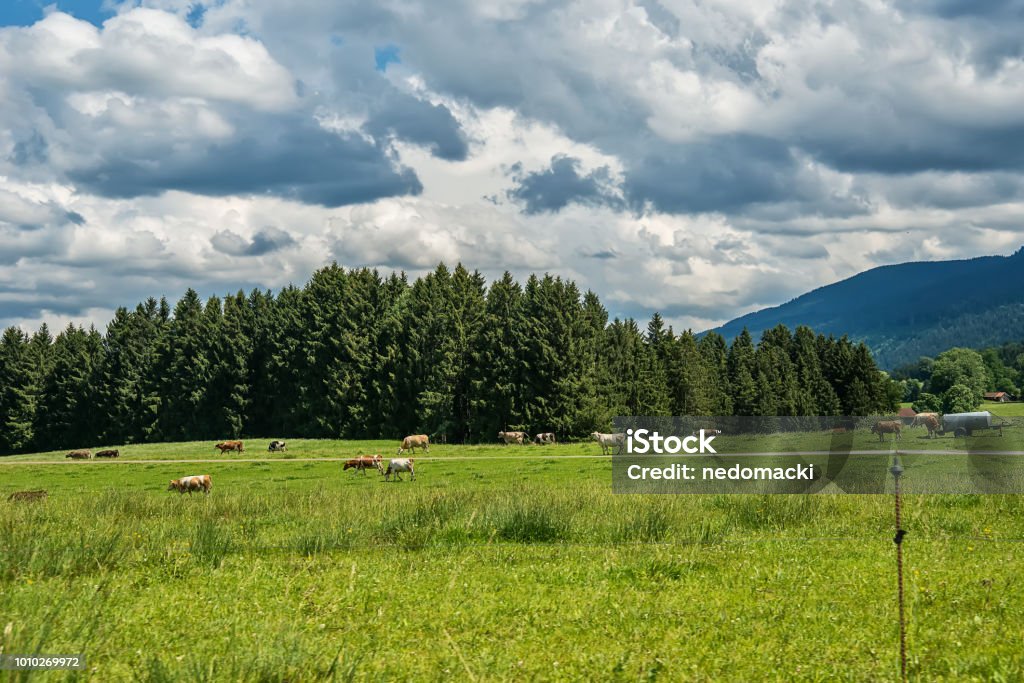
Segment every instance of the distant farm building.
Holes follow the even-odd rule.
[[[897,416],[903,423],[908,425],[912,423],[914,418],[917,413],[913,408],[909,407],[905,407],[898,410]]]
[[[1012,397],[1004,391],[1000,391],[996,392],[988,392],[984,394],[984,400],[989,401],[1004,403],[1012,401]]]

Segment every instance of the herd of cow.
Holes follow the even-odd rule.
[[[538,433],[531,439],[530,435],[524,431],[502,431],[498,433],[498,439],[505,445],[516,444],[521,445],[525,445],[531,442],[538,445],[556,444],[556,439],[555,434],[551,432]]]
[[[937,413],[925,412],[916,414],[910,425],[912,427],[926,427],[928,438],[935,438],[942,433],[942,427],[941,422]],[[877,421],[871,428],[871,433],[879,435],[879,442],[884,441],[884,434],[893,434],[893,440],[901,440],[901,434],[903,426],[901,422],[897,420]]]
[[[343,471],[351,469],[365,474],[366,470],[374,469],[389,482],[393,474],[396,481],[401,481],[400,473],[406,472],[415,481],[414,458],[393,457],[384,467],[382,456],[378,454],[350,459],[344,462]],[[498,433],[498,440],[506,446],[512,444],[525,445],[531,443],[542,445],[557,443],[554,432],[537,433],[533,438],[525,431],[502,431]],[[203,474],[184,477],[170,482],[168,489],[184,493],[202,492],[209,495],[212,485],[211,476]],[[610,453],[621,454],[625,447],[626,437],[625,433],[603,433],[595,432],[590,435],[591,440],[597,442],[605,455]],[[912,420],[910,427],[924,426],[927,430],[929,439],[941,434],[942,428],[938,413],[919,413]],[[870,431],[883,441],[886,434],[892,434],[894,440],[900,440],[903,426],[899,420],[881,420],[873,424]],[[397,456],[420,449],[425,453],[429,452],[429,436],[424,434],[405,436],[397,452]],[[115,449],[98,451],[94,456],[90,450],[75,450],[67,453],[66,458],[77,459],[108,458],[119,458],[119,451]],[[219,442],[214,447],[222,454],[230,452],[244,453],[244,442],[239,440]],[[285,452],[287,447],[286,441],[274,440],[268,446],[268,452]],[[45,492],[18,492],[27,496],[45,497]],[[722,434],[719,430],[711,429],[712,434]],[[835,428],[835,432],[846,431],[846,428]]]

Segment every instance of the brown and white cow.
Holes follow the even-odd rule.
[[[226,441],[216,444],[214,447],[224,454],[225,452],[236,451],[240,454],[244,452],[243,441]]]
[[[935,414],[931,413],[921,414],[914,417],[914,425],[926,427],[929,438],[933,438],[937,435],[942,432],[941,422]]]
[[[95,455],[96,458],[119,458],[119,451],[115,449],[98,451]]]
[[[382,456],[378,454],[371,456],[363,456],[353,459],[348,460],[344,463],[343,470],[354,469],[361,472],[365,475],[367,469],[375,468],[379,473],[384,474],[382,463]]]
[[[209,494],[212,487],[212,481],[210,475],[193,475],[170,481],[168,490],[175,490],[182,494],[187,492],[191,495],[194,492],[202,491],[205,495]]]
[[[506,445],[514,443],[521,445],[528,443],[529,435],[523,431],[503,431],[498,433],[498,438]]]
[[[554,433],[549,432],[547,433],[538,433],[535,437],[534,442],[539,445],[554,444],[556,443],[556,438]]]
[[[90,450],[76,450],[69,452],[66,456],[66,458],[77,459],[91,459],[93,456]]]
[[[390,460],[387,468],[384,473],[385,481],[389,481],[391,474],[394,474],[396,481],[402,481],[399,474],[401,472],[406,472],[410,473],[411,479],[415,481],[414,460],[411,458],[403,459],[395,458]]]
[[[901,440],[901,432],[902,426],[899,421],[878,421],[871,428],[871,433],[878,434],[880,442],[884,441],[884,434],[890,433],[894,434],[894,440]]]
[[[417,435],[409,435],[404,438],[400,447],[397,452],[397,456],[407,451],[415,452],[415,448],[420,448],[425,452],[429,452],[429,436],[425,434],[421,434]]]

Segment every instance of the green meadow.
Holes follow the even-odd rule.
[[[248,441],[246,454],[219,456],[209,442],[122,447],[120,461],[66,461],[61,453],[6,457],[0,465],[0,645],[5,653],[83,653],[89,666],[85,671],[0,672],[0,680],[22,681],[659,680],[684,681],[895,680],[898,672],[892,496],[764,496],[742,495],[629,496],[611,494],[611,462],[594,443],[551,446],[433,446],[428,455],[416,454],[417,480],[387,483],[376,473],[343,472],[339,459],[361,454],[394,455],[397,442],[290,441],[288,453],[268,455],[265,441]],[[1024,678],[1024,503],[1019,496],[908,496],[903,503],[911,679],[1005,681]],[[212,475],[212,495],[181,495],[166,490],[169,479],[192,474]],[[7,501],[9,492],[43,488],[50,494],[44,502]]]

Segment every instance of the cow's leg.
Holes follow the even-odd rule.
[[[411,480],[415,480],[415,477],[414,468],[410,467],[410,471],[409,469]]]

